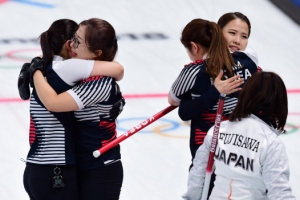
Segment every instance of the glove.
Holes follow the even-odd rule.
[[[31,64],[28,71],[29,71],[29,77],[30,85],[33,89],[34,87],[34,85],[33,76],[36,70],[39,70],[44,74],[43,60],[39,57],[36,57],[32,59]]]
[[[18,89],[20,97],[24,100],[28,100],[30,97],[29,79],[29,72],[28,70],[30,66],[30,63],[24,63],[21,69],[18,79]]]
[[[110,111],[110,115],[113,120],[115,120],[123,110],[123,108],[125,105],[126,104],[125,101],[124,97],[123,97],[121,92],[119,91],[118,90],[117,96],[117,100],[113,105],[111,110]]]

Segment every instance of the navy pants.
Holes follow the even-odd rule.
[[[53,171],[56,165],[42,165],[38,164],[26,163],[26,167],[24,172],[23,181],[24,187],[30,198],[30,200],[77,200],[79,199],[77,177],[76,169],[75,165],[67,165],[63,166],[57,165],[61,170],[60,174],[63,178],[63,181],[65,185],[63,188],[54,188],[52,183],[54,175],[55,175]]]
[[[123,166],[121,160],[116,162],[93,170],[85,170],[79,172],[79,179],[80,199],[83,200],[118,200],[119,198],[123,181]]]

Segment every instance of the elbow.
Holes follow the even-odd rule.
[[[45,102],[45,104],[43,101],[43,104],[48,111],[53,112],[59,112],[60,111],[56,105],[52,102],[53,103],[49,102]]]
[[[179,107],[178,112],[178,114],[181,120],[186,121],[187,121],[191,120],[190,116],[188,116],[187,117],[186,112],[184,112],[182,108]]]
[[[122,80],[124,76],[124,68],[121,64],[120,66],[119,73],[118,74],[120,75],[116,76],[115,80],[118,81]]]
[[[179,106],[180,103],[170,100],[168,100],[169,104],[173,106]]]
[[[199,116],[197,111],[195,107],[193,106],[187,105],[188,102],[184,101],[180,104],[180,105],[178,109],[178,114],[181,120],[186,121],[188,121],[198,116]]]
[[[57,111],[53,105],[50,105],[46,106],[45,104],[46,109],[49,111],[53,112],[57,112]]]
[[[175,106],[179,106],[180,104],[181,103],[174,100],[173,99],[170,94],[170,92],[168,96],[168,101],[170,105]]]

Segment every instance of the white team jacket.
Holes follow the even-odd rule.
[[[234,200],[274,200],[295,200],[289,182],[289,167],[288,160],[284,144],[278,137],[278,131],[269,126],[253,114],[247,118],[242,119],[242,121],[236,122],[225,121],[221,123],[218,139],[218,144],[215,153],[215,170],[216,178],[210,199],[213,200],[229,199]],[[211,143],[213,132],[213,126],[205,138],[204,144],[200,146],[193,161],[193,166],[190,171],[188,179],[188,191],[182,197],[187,200],[200,200],[204,183],[209,152],[209,148]]]

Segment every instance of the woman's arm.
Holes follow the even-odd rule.
[[[220,93],[229,94],[242,90],[238,87],[243,83],[243,79],[238,78],[241,77],[238,75],[223,81],[221,78],[224,72],[220,72],[218,76],[216,78],[213,85],[205,92],[200,96],[193,99],[183,99],[180,103],[179,109],[178,111],[180,118],[184,121],[191,120],[191,119],[200,115],[205,111],[211,108],[215,105],[217,104],[219,97]]]
[[[54,57],[54,61],[52,63],[52,68],[59,77],[67,84],[72,86],[76,84],[77,82],[92,76],[105,76],[115,78],[115,80],[121,80],[124,74],[124,67],[117,62],[98,61],[92,60],[74,59],[62,60],[58,57]]]
[[[54,90],[48,83],[40,70],[37,70],[34,74],[33,76],[35,88],[38,95],[42,103],[43,103],[47,110],[54,112],[64,112],[78,110],[79,108],[77,104],[70,94],[66,92],[64,92],[58,95]]]
[[[192,90],[195,84],[195,80],[199,75],[201,67],[202,66],[192,64],[187,66],[183,68],[179,75],[172,85],[168,95],[168,101],[171,105],[175,106],[179,105],[182,99],[189,98],[191,95]]]
[[[180,118],[184,121],[190,120],[195,117],[199,116],[205,111],[213,107],[218,101],[220,93],[218,91],[214,86],[211,86],[209,90],[200,96],[193,99],[185,99],[180,102],[178,113]]]
[[[211,142],[212,136],[212,129],[213,131],[212,127],[204,139],[204,143],[199,147],[193,160],[193,166],[190,170],[188,177],[187,191],[182,197],[183,199],[190,200],[200,200],[202,195],[204,184],[206,172],[206,170],[209,154],[209,150]]]
[[[292,190],[289,184],[289,163],[287,154],[283,143],[280,139],[276,138],[266,149],[266,156],[262,162],[262,177],[268,191],[267,195],[269,199],[278,199],[293,200],[297,199],[292,195]]]
[[[98,76],[102,75],[103,76],[107,76],[115,78],[116,81],[120,81],[123,78],[124,74],[124,70],[123,66],[119,63],[115,61],[110,62],[106,61],[95,61],[94,64],[92,71],[90,75],[91,76]]]
[[[110,77],[96,76],[86,79],[79,84],[70,89],[69,90],[59,94],[57,94],[43,77],[41,71],[37,70],[33,77],[37,94],[44,105],[49,111],[56,112],[63,112],[72,111],[84,108],[91,105],[101,102],[108,101],[115,86],[114,83],[115,83],[114,79]]]
[[[172,97],[172,93],[170,91],[168,95],[168,100],[169,104],[174,105],[172,106],[176,106],[180,105],[180,100],[179,102],[174,100],[173,98],[175,97]]]

